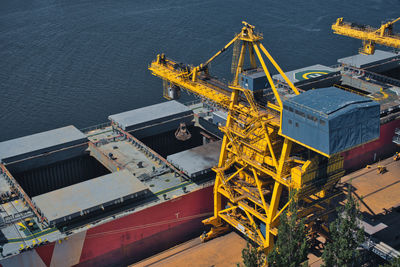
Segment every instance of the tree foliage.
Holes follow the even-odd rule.
[[[256,267],[263,266],[263,265],[265,261],[265,256],[263,252],[252,245],[248,239],[247,241],[247,246],[242,251],[242,255],[243,265],[246,267]],[[238,266],[240,266],[239,263]]]
[[[274,248],[267,256],[268,266],[274,266],[295,267],[302,266],[307,259],[309,245],[307,239],[307,234],[305,226],[304,219],[298,219],[297,213],[298,209],[298,204],[295,197],[295,192],[291,192],[290,197],[291,201],[287,209],[282,214],[280,217],[280,223],[278,229],[278,236]]]
[[[358,266],[360,261],[360,254],[358,248],[360,244],[364,241],[364,231],[360,226],[361,214],[358,203],[352,196],[350,190],[347,195],[347,200],[344,206],[338,209],[338,218],[330,224],[331,241],[326,244],[322,257],[325,266],[329,267],[334,266],[347,267],[354,266]]]

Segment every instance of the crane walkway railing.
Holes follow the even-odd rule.
[[[223,107],[224,108],[228,108],[230,103],[230,96],[223,93],[217,88],[211,85],[204,82],[196,81],[198,82],[193,82],[185,77],[184,76],[181,71],[168,67],[173,63],[169,64],[163,64],[154,62],[148,67],[152,72],[152,74],[168,81],[182,88],[190,91],[195,94],[197,94],[203,99],[214,103]]]
[[[339,25],[334,25],[332,26],[336,33],[337,33],[351,37],[354,37],[359,39],[372,40],[379,43],[389,43],[393,46],[399,46],[400,34],[396,33],[387,34],[381,35],[380,33],[380,29],[375,28],[370,26],[356,24],[356,23],[343,22]]]

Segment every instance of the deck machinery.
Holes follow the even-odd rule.
[[[216,178],[214,188],[214,215],[202,222],[211,225],[211,230],[202,236],[202,240],[208,240],[226,231],[230,224],[254,241],[267,253],[273,248],[274,240],[278,233],[279,217],[290,203],[289,194],[293,189],[300,204],[298,215],[305,219],[310,229],[318,228],[332,209],[330,200],[340,193],[335,186],[343,175],[343,159],[338,153],[330,154],[285,135],[282,132],[282,117],[285,107],[284,101],[272,80],[270,71],[266,65],[270,63],[282,76],[290,87],[293,96],[300,95],[299,90],[293,85],[267,50],[260,42],[264,37],[255,31],[253,26],[243,21],[243,28],[229,43],[206,62],[198,66],[185,65],[168,58],[162,53],[148,66],[152,74],[164,80],[164,97],[173,98],[180,95],[180,90],[186,90],[221,109],[228,111],[227,123],[219,128],[224,134],[218,166],[214,167]],[[245,70],[244,66],[246,49],[249,53],[250,70],[257,70],[256,58],[260,63],[274,97],[274,101],[262,104],[256,99],[252,91],[246,88],[240,80]],[[209,63],[233,45],[233,81],[230,85],[220,86],[210,75],[208,69]]]

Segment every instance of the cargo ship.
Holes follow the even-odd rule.
[[[218,127],[225,124],[227,112],[200,99],[188,104],[183,104],[174,100],[109,116],[106,123],[80,130],[72,125],[57,129],[6,141],[0,143],[1,172],[0,177],[1,200],[0,233],[0,266],[118,266],[132,263],[198,235],[205,230],[201,221],[213,214],[213,184],[215,176],[211,168],[217,164],[221,145],[221,133]],[[400,128],[399,70],[400,66],[400,56],[395,53],[378,50],[373,56],[356,55],[338,60],[338,64],[334,66],[315,65],[286,73],[296,87],[304,91],[335,87],[371,98],[380,103],[381,115],[380,138],[372,142],[343,152],[346,170],[353,170],[396,152],[396,128]],[[266,77],[260,72],[243,72],[241,78],[244,86],[265,84]],[[274,80],[280,93],[286,98],[291,98],[287,85],[280,75],[273,75]],[[271,88],[261,88],[256,98],[261,104],[271,97]],[[208,82],[217,82],[213,77],[207,77]]]

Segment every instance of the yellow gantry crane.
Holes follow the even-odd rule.
[[[343,17],[336,19],[336,23],[332,24],[332,29],[336,35],[337,34],[363,40],[363,46],[364,47],[360,48],[360,53],[368,55],[370,54],[374,54],[375,50],[375,44],[377,44],[395,48],[400,48],[400,35],[393,32],[393,27],[394,23],[400,21],[400,17],[396,19],[386,23],[382,24],[380,28],[376,28],[369,26],[364,25],[360,25],[353,23],[343,21]]]
[[[202,240],[208,240],[226,231],[229,226],[236,228],[255,242],[266,252],[273,248],[275,237],[278,233],[279,216],[288,207],[290,200],[288,196],[291,190],[296,190],[296,197],[301,205],[297,215],[305,218],[309,226],[316,226],[316,222],[326,218],[329,211],[329,200],[338,194],[335,185],[343,175],[343,158],[337,155],[331,156],[320,153],[314,149],[282,135],[281,130],[281,116],[283,105],[280,95],[272,80],[270,72],[267,66],[268,62],[281,74],[295,95],[299,93],[298,89],[293,85],[267,50],[260,42],[264,36],[254,31],[254,26],[243,21],[243,28],[225,47],[203,64],[196,66],[188,66],[168,58],[163,54],[158,55],[156,60],[152,62],[149,68],[153,75],[160,77],[164,82],[164,96],[171,98],[178,96],[181,89],[186,90],[219,107],[228,111],[226,125],[220,128],[224,134],[218,166],[213,169],[216,174],[214,189],[214,215],[202,222],[212,226],[211,231],[202,236]],[[265,74],[274,95],[275,101],[261,106],[255,100],[251,91],[240,86],[240,75],[244,70],[244,66],[246,51],[248,51],[251,69],[257,69],[257,60]],[[208,72],[208,64],[231,46],[238,47],[234,53],[235,65],[233,82],[229,85],[224,86],[214,82]]]

